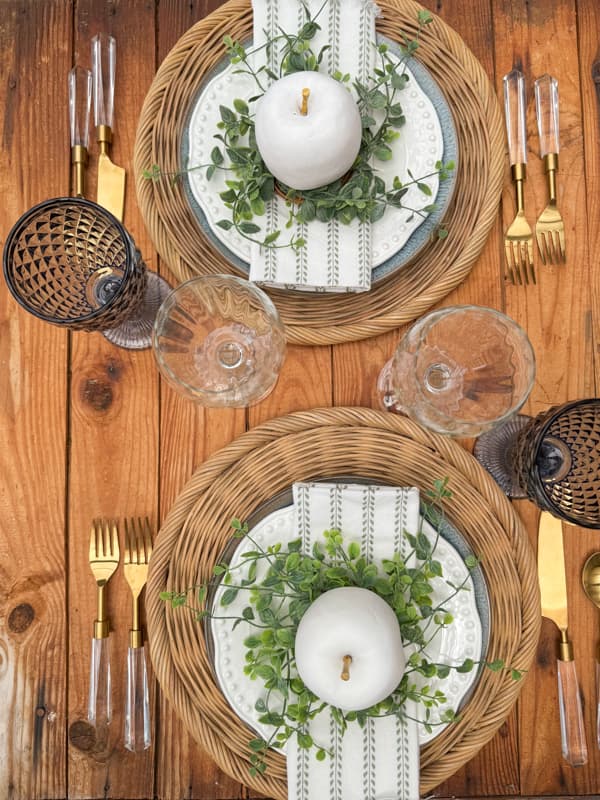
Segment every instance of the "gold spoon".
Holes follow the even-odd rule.
[[[590,600],[600,609],[600,552],[594,552],[587,560],[584,565],[582,572],[582,582],[585,593]],[[600,647],[599,649],[596,661],[596,671],[597,705],[597,740],[598,746],[600,749]]]

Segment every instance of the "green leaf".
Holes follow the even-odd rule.
[[[471,658],[467,658],[460,666],[456,667],[456,672],[461,673],[466,673],[471,672],[474,666],[474,662]]]
[[[237,112],[241,114],[247,115],[249,112],[249,108],[246,102],[242,99],[236,98],[233,102],[234,107]]]
[[[215,565],[213,568],[213,573],[216,577],[217,576],[224,574],[227,570],[226,566],[220,565]]]
[[[267,246],[273,243],[277,240],[280,235],[281,231],[277,230],[267,235],[263,241],[263,244]]]
[[[251,751],[256,752],[260,752],[266,750],[268,746],[267,742],[262,738],[255,738],[249,741],[248,745]]]
[[[310,749],[313,745],[313,740],[311,735],[303,732],[297,732],[297,742],[299,747],[305,749]]]
[[[232,222],[228,220],[223,219],[216,222],[217,226],[218,226],[225,230],[229,230],[233,227],[233,223]]]
[[[325,750],[321,748],[317,751],[316,756],[315,756],[318,761],[324,761],[327,755]]]
[[[221,601],[221,606],[227,606],[231,604],[236,598],[239,590],[236,588],[228,588],[223,594]]]
[[[224,157],[220,148],[216,146],[212,149],[210,156],[212,163],[216,165],[221,165],[224,161]]]
[[[401,73],[393,72],[391,79],[391,84],[394,89],[399,90],[403,90],[409,81],[409,77],[407,73]]]
[[[348,557],[353,560],[358,559],[361,551],[360,546],[358,542],[353,541],[349,544],[348,549]]]
[[[389,146],[382,144],[375,148],[373,155],[378,159],[382,161],[387,161],[392,160],[393,152]]]
[[[430,24],[433,20],[432,13],[425,9],[418,10],[417,18],[420,25],[425,25]]]
[[[250,234],[259,233],[261,229],[258,225],[248,222],[241,222],[239,227],[242,232],[246,234]]]
[[[432,191],[431,189],[427,184],[422,182],[418,182],[417,187],[421,192],[427,196],[431,196],[432,195]]]
[[[236,122],[237,118],[234,112],[226,106],[220,105],[219,110],[221,118],[224,123],[232,123]]]
[[[505,662],[501,659],[497,659],[491,662],[487,662],[486,666],[493,672],[498,672],[504,668]]]

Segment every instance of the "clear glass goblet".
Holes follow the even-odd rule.
[[[158,308],[170,290],[169,285],[155,273],[148,272],[131,236],[114,216],[97,204],[84,199],[67,197],[47,200],[29,209],[17,222],[8,235],[3,254],[3,270],[8,287],[16,301],[27,311],[43,321],[73,330],[100,331],[114,344],[131,350],[151,347],[153,322]]]
[[[525,333],[513,320],[493,309],[475,306],[454,306],[435,311],[420,319],[402,338],[393,357],[384,367],[377,380],[382,407],[405,414],[434,431],[455,436],[474,437],[505,420],[520,409],[531,391],[535,374],[535,359],[532,347]]]
[[[174,388],[202,405],[218,407],[245,407],[257,403],[269,394],[275,386],[286,351],[284,327],[270,298],[254,284],[230,275],[212,275],[195,278],[179,286],[167,297],[156,317],[153,341],[155,357],[161,373]]]
[[[553,407],[533,418],[520,414],[503,425],[486,433],[476,442],[474,452],[477,459],[492,475],[506,494],[513,498],[528,498],[541,508],[560,518],[583,527],[600,528],[600,398],[588,398]]]

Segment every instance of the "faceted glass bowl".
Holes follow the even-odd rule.
[[[252,283],[230,275],[212,275],[195,278],[179,286],[167,298],[158,312],[154,328],[153,343],[155,356],[160,372],[175,389],[202,405],[218,407],[245,407],[257,403],[269,394],[274,387],[285,356],[285,332],[277,311],[269,297]]]

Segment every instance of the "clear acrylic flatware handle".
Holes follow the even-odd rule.
[[[559,154],[559,113],[558,84],[557,80],[546,73],[535,81],[536,112],[540,144],[540,152],[541,158],[550,153]]]
[[[89,70],[79,67],[74,67],[68,72],[70,131],[71,147],[81,146],[87,149],[89,142],[89,118],[92,94],[92,74]]]
[[[148,682],[145,653],[145,647],[128,647],[126,704],[125,717],[125,747],[132,752],[147,750],[151,743],[150,712]]]
[[[92,638],[89,693],[88,702],[88,721],[100,731],[106,728],[110,723],[112,716],[111,687],[110,652],[110,645],[109,638]]]
[[[116,40],[111,36],[104,38],[97,34],[92,40],[92,67],[94,91],[94,114],[95,126],[104,125],[112,128],[114,99],[116,56]]]
[[[562,754],[564,759],[572,766],[579,766],[587,763],[588,757],[581,701],[575,664],[574,660],[566,661],[558,659],[558,680]]]
[[[509,147],[510,164],[525,164],[527,160],[526,115],[525,88],[525,82],[523,74],[517,70],[513,70],[503,77],[506,127]]]

